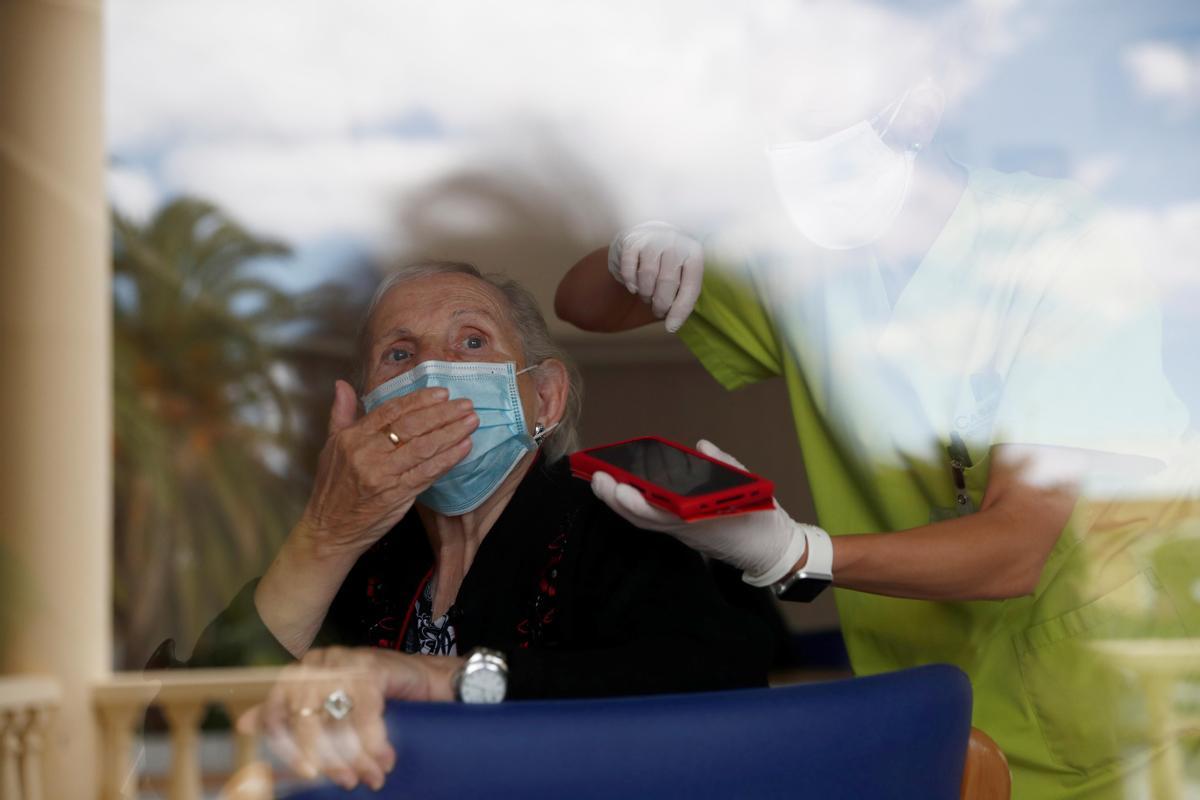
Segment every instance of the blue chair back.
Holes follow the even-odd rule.
[[[386,714],[389,732],[398,754],[396,767],[379,795],[361,787],[351,794],[330,785],[291,796],[295,800],[330,800],[350,797],[435,800],[467,797],[589,800],[593,798],[708,798],[892,800],[958,800],[970,728],[971,690],[967,677],[953,666],[933,665],[876,676],[779,688],[618,699],[521,702],[490,706],[390,703]]]

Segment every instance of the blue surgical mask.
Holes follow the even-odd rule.
[[[468,455],[418,496],[418,501],[437,512],[449,516],[465,514],[477,508],[493,493],[527,453],[537,449],[537,443],[528,433],[517,386],[517,376],[537,366],[518,371],[514,362],[451,362],[430,360],[421,363],[410,370],[387,381],[361,399],[367,413],[387,401],[425,388],[440,387],[449,389],[450,399],[468,398],[472,401],[480,423],[471,436],[472,448]]]

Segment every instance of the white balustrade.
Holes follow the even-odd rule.
[[[0,677],[0,800],[43,800],[43,751],[46,731],[53,713],[61,701],[61,690],[56,681],[50,678],[35,676]]]
[[[159,707],[168,724],[171,744],[171,761],[168,789],[168,800],[198,800],[202,795],[202,777],[199,756],[200,727],[208,709],[215,705],[223,706],[232,720],[265,697],[279,673],[274,668],[240,668],[236,669],[180,670],[117,674],[95,687],[93,698],[104,735],[103,773],[100,797],[104,800],[136,800],[138,777],[133,750],[133,737],[149,706]],[[225,785],[223,796],[240,800],[264,800],[273,796],[273,782],[269,769],[256,761],[257,744],[253,737],[242,736],[233,731],[235,777]]]

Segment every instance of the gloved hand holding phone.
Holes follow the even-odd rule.
[[[783,578],[805,554],[805,529],[816,527],[795,522],[777,502],[768,510],[704,519],[688,522],[665,510],[652,506],[633,485],[619,483],[609,474],[597,471],[591,481],[593,492],[620,516],[639,528],[666,533],[699,552],[744,570],[744,580],[757,586],[765,586]],[[710,457],[744,470],[744,466],[736,459],[706,440],[700,440],[696,449]]]

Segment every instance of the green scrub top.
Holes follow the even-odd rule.
[[[680,336],[711,374],[729,390],[777,375],[786,382],[819,523],[832,535],[901,530],[973,512],[980,507],[987,482],[989,448],[1002,443],[1074,447],[1170,460],[1187,416],[1162,374],[1161,321],[1153,295],[1135,265],[1105,233],[1084,198],[1064,182],[973,169],[958,207],[893,304],[871,255],[758,246],[752,250],[709,241],[703,292]],[[926,602],[837,589],[839,615],[854,671],[871,674],[934,662],[954,663],[968,674],[974,687],[974,723],[1001,744],[1014,774],[1014,799],[1120,797],[1132,766],[1153,756],[1141,711],[1120,675],[1093,657],[1089,641],[1116,637],[1196,634],[1194,605],[1183,613],[1196,562],[1169,577],[1153,558],[1159,543],[1178,540],[1182,524],[1176,506],[1133,503],[1126,484],[1119,499],[1100,483],[1079,505],[1049,558],[1034,594],[1003,601]]]

